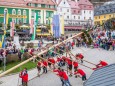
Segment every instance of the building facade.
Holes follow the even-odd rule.
[[[106,20],[113,18],[115,18],[115,1],[110,1],[112,2],[107,2],[103,5],[99,7],[98,6],[95,10],[94,17],[95,15],[94,20],[95,25],[103,25],[104,24]]]
[[[93,23],[94,18],[93,20],[94,13],[93,8],[93,4],[91,3],[87,0],[56,0],[57,4],[57,14],[59,14],[59,15],[64,17],[65,29],[66,30],[80,30],[86,26],[86,25],[90,23],[90,24],[94,24]]]
[[[51,0],[0,0],[0,23],[3,23],[4,21],[4,11],[7,11],[8,15],[8,24],[12,21],[13,21],[17,24],[23,23],[24,24],[30,24],[32,18],[34,18],[34,14],[36,13],[36,16],[38,24],[49,24],[50,22],[49,23],[49,18],[53,17],[53,15],[56,10],[56,4]]]

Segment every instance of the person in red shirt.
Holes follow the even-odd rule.
[[[48,64],[51,69],[51,63],[54,69],[55,67],[55,62],[54,58],[48,58]]]
[[[63,69],[61,70],[62,72],[62,77],[64,81],[65,86],[72,86],[70,83],[69,79],[65,71]]]
[[[108,64],[108,63],[104,61],[101,61],[100,59],[100,63],[96,65],[102,67],[109,65]]]
[[[72,49],[74,49],[74,44],[75,46],[74,42],[71,43]]]
[[[74,61],[73,63],[74,69],[74,71],[76,71],[78,67],[78,62]]]
[[[38,61],[37,65],[38,75],[39,76],[40,76],[41,68],[41,63],[42,65],[41,61]]]
[[[86,76],[85,72],[81,69],[77,69],[74,73],[75,75],[80,74],[82,77],[82,81],[85,81],[86,80]]]
[[[62,83],[62,86],[64,86],[64,81],[62,77],[63,74],[60,68],[53,70],[53,72],[57,72],[58,74],[57,75],[59,76]]]
[[[83,60],[84,56],[80,53],[76,55],[76,59],[79,60],[81,60],[81,63],[83,63]]]
[[[69,68],[70,75],[68,76],[72,76],[72,60],[68,58],[67,58],[68,70]]]
[[[22,78],[22,86],[28,86],[28,75],[26,67],[19,75],[20,78]]]
[[[47,73],[47,65],[48,65],[47,61],[43,60],[42,59],[43,69],[43,73]]]

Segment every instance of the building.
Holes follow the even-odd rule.
[[[88,26],[87,24],[91,24],[89,25],[93,24],[93,18],[94,14],[93,9],[93,4],[91,3],[87,0],[78,0],[80,1],[76,0],[56,0],[57,4],[57,14],[59,14],[59,15],[64,17],[65,26],[65,30],[82,30],[80,29],[85,28],[86,24]]]
[[[84,84],[83,86],[115,86],[115,64],[110,64],[112,65],[109,65],[105,67],[98,69],[92,73],[92,74],[89,78]]]
[[[108,2],[107,2],[103,5],[99,7],[95,8],[94,17],[94,21],[95,25],[103,25],[104,24],[106,20],[113,18],[115,18],[115,0],[114,1]]]
[[[2,23],[4,19],[3,20],[4,11],[7,10],[9,16],[8,21],[9,24],[11,21],[15,21],[16,24],[22,23],[26,23],[29,24],[31,20],[31,18],[35,17],[34,16],[34,13],[38,14],[37,15],[38,24],[39,23],[43,24],[43,23],[47,24],[48,23],[48,19],[52,17],[54,13],[55,10],[56,12],[56,7],[54,2],[51,0],[0,0],[0,22]]]
[[[35,34],[40,35],[42,34],[39,34],[43,28],[47,29],[47,27],[48,26],[49,28],[49,26],[52,22],[50,21],[53,16],[53,15],[56,11],[56,4],[51,0],[0,0],[0,25],[4,26],[3,25],[4,19],[4,12],[7,11],[7,26],[10,26],[10,22],[14,21],[15,23],[16,28],[20,26],[30,26],[32,19],[34,19],[35,16],[36,20],[38,26],[36,30],[37,33]],[[21,36],[25,37],[24,34],[25,29],[19,30],[16,29],[17,34]],[[43,30],[45,31],[49,33],[49,31],[48,30]],[[26,31],[28,31],[27,28]],[[36,17],[35,15],[36,13]],[[45,28],[44,26],[45,26],[46,26]],[[29,28],[31,27],[27,27]],[[29,35],[28,33],[27,35]],[[40,26],[42,27],[39,27]]]

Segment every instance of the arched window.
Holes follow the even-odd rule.
[[[23,10],[23,15],[26,16],[26,10]],[[26,18],[23,18],[23,23],[26,23]]]
[[[14,8],[12,11],[12,15],[16,15],[16,10]]]
[[[18,15],[21,15],[21,10],[18,10]]]
[[[26,10],[23,10],[23,15],[26,15]]]

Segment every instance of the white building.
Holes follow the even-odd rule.
[[[89,0],[55,0],[57,4],[57,13],[60,15],[64,17],[65,23],[65,29],[68,30],[74,30],[72,29],[76,30],[84,28],[87,26],[91,26],[92,23],[93,25],[94,15],[94,10],[93,5],[90,1],[89,3]]]

